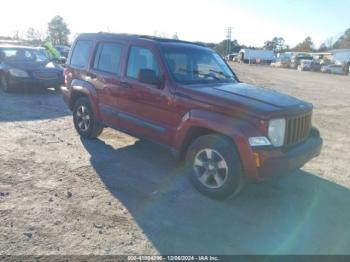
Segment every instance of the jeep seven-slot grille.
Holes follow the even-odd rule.
[[[300,116],[287,118],[286,126],[285,143],[283,143],[287,146],[290,146],[298,143],[304,141],[302,140],[306,139],[309,134],[309,133],[311,126],[311,113],[307,113],[309,114],[302,115]]]

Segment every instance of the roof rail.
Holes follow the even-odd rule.
[[[101,31],[97,33],[83,33],[80,35],[87,35],[85,36],[100,34],[100,35],[121,37],[130,38],[134,38],[145,39],[154,41],[159,42],[170,42],[179,43],[190,44],[199,46],[204,47],[206,47],[206,45],[202,43],[198,42],[193,42],[181,40],[166,38],[159,37],[155,36],[145,35],[132,34],[122,33],[117,33],[105,32]]]
[[[191,44],[200,46],[204,47],[206,46],[202,44],[197,42],[193,42],[181,40],[176,39],[164,38],[155,36],[143,35],[138,35],[139,38],[147,39],[156,41],[161,42],[173,42],[180,43]]]

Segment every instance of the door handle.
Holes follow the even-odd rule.
[[[120,82],[121,87],[126,88],[131,88],[132,86],[130,83],[126,82]]]

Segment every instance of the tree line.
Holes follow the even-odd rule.
[[[49,41],[55,45],[69,45],[69,39],[70,31],[67,24],[64,19],[60,16],[56,16],[50,20],[47,26],[47,31],[43,32],[42,30],[38,30],[32,27],[28,28],[28,29],[24,36],[20,36],[18,31],[15,32],[13,37],[0,37],[0,39],[5,40],[15,40],[24,41],[32,45],[39,46],[43,44],[44,42]]]
[[[299,52],[322,52],[334,49],[350,49],[350,27],[337,39],[332,38],[334,37],[329,38],[317,48],[315,46],[310,36],[307,37],[302,41],[295,46],[291,47],[285,43],[284,37],[274,37],[273,39],[265,41],[264,44],[263,49],[270,50],[274,51],[275,53],[282,52],[292,51]],[[227,53],[228,40],[224,40],[219,43],[202,43],[215,50],[222,55],[226,55]],[[230,44],[230,53],[234,53],[238,52],[242,48],[248,48],[257,49],[257,47],[249,47],[244,45],[240,45],[237,40],[233,40]]]
[[[265,41],[263,49],[270,50],[277,52],[295,51],[302,52],[312,52],[317,51],[321,52],[333,49],[350,48],[350,27],[337,39],[331,37],[321,44],[319,48],[316,48],[310,36],[307,37],[295,46],[291,47],[285,43],[284,37],[275,37],[270,40]],[[70,32],[68,25],[61,16],[57,15],[48,23],[46,34],[44,33],[31,27],[27,30],[24,40],[33,45],[41,45],[46,41],[50,41],[55,45],[68,45]],[[243,45],[239,44],[237,40],[229,40],[225,39],[219,43],[209,43],[197,42],[215,50],[222,55],[227,55],[227,47],[230,46],[229,53],[236,53],[243,48],[251,48],[256,49],[257,47]],[[3,40],[20,39],[18,32],[15,32],[14,38],[6,37],[2,37]],[[179,39],[177,32],[173,36],[174,39]]]

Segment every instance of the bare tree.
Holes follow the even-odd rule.
[[[40,30],[37,30],[32,27],[29,27],[26,34],[26,40],[32,44],[35,45],[40,45],[45,41],[45,37],[44,33]]]
[[[335,41],[334,37],[330,37],[326,39],[325,43],[324,43],[327,49],[332,49],[334,45]]]

